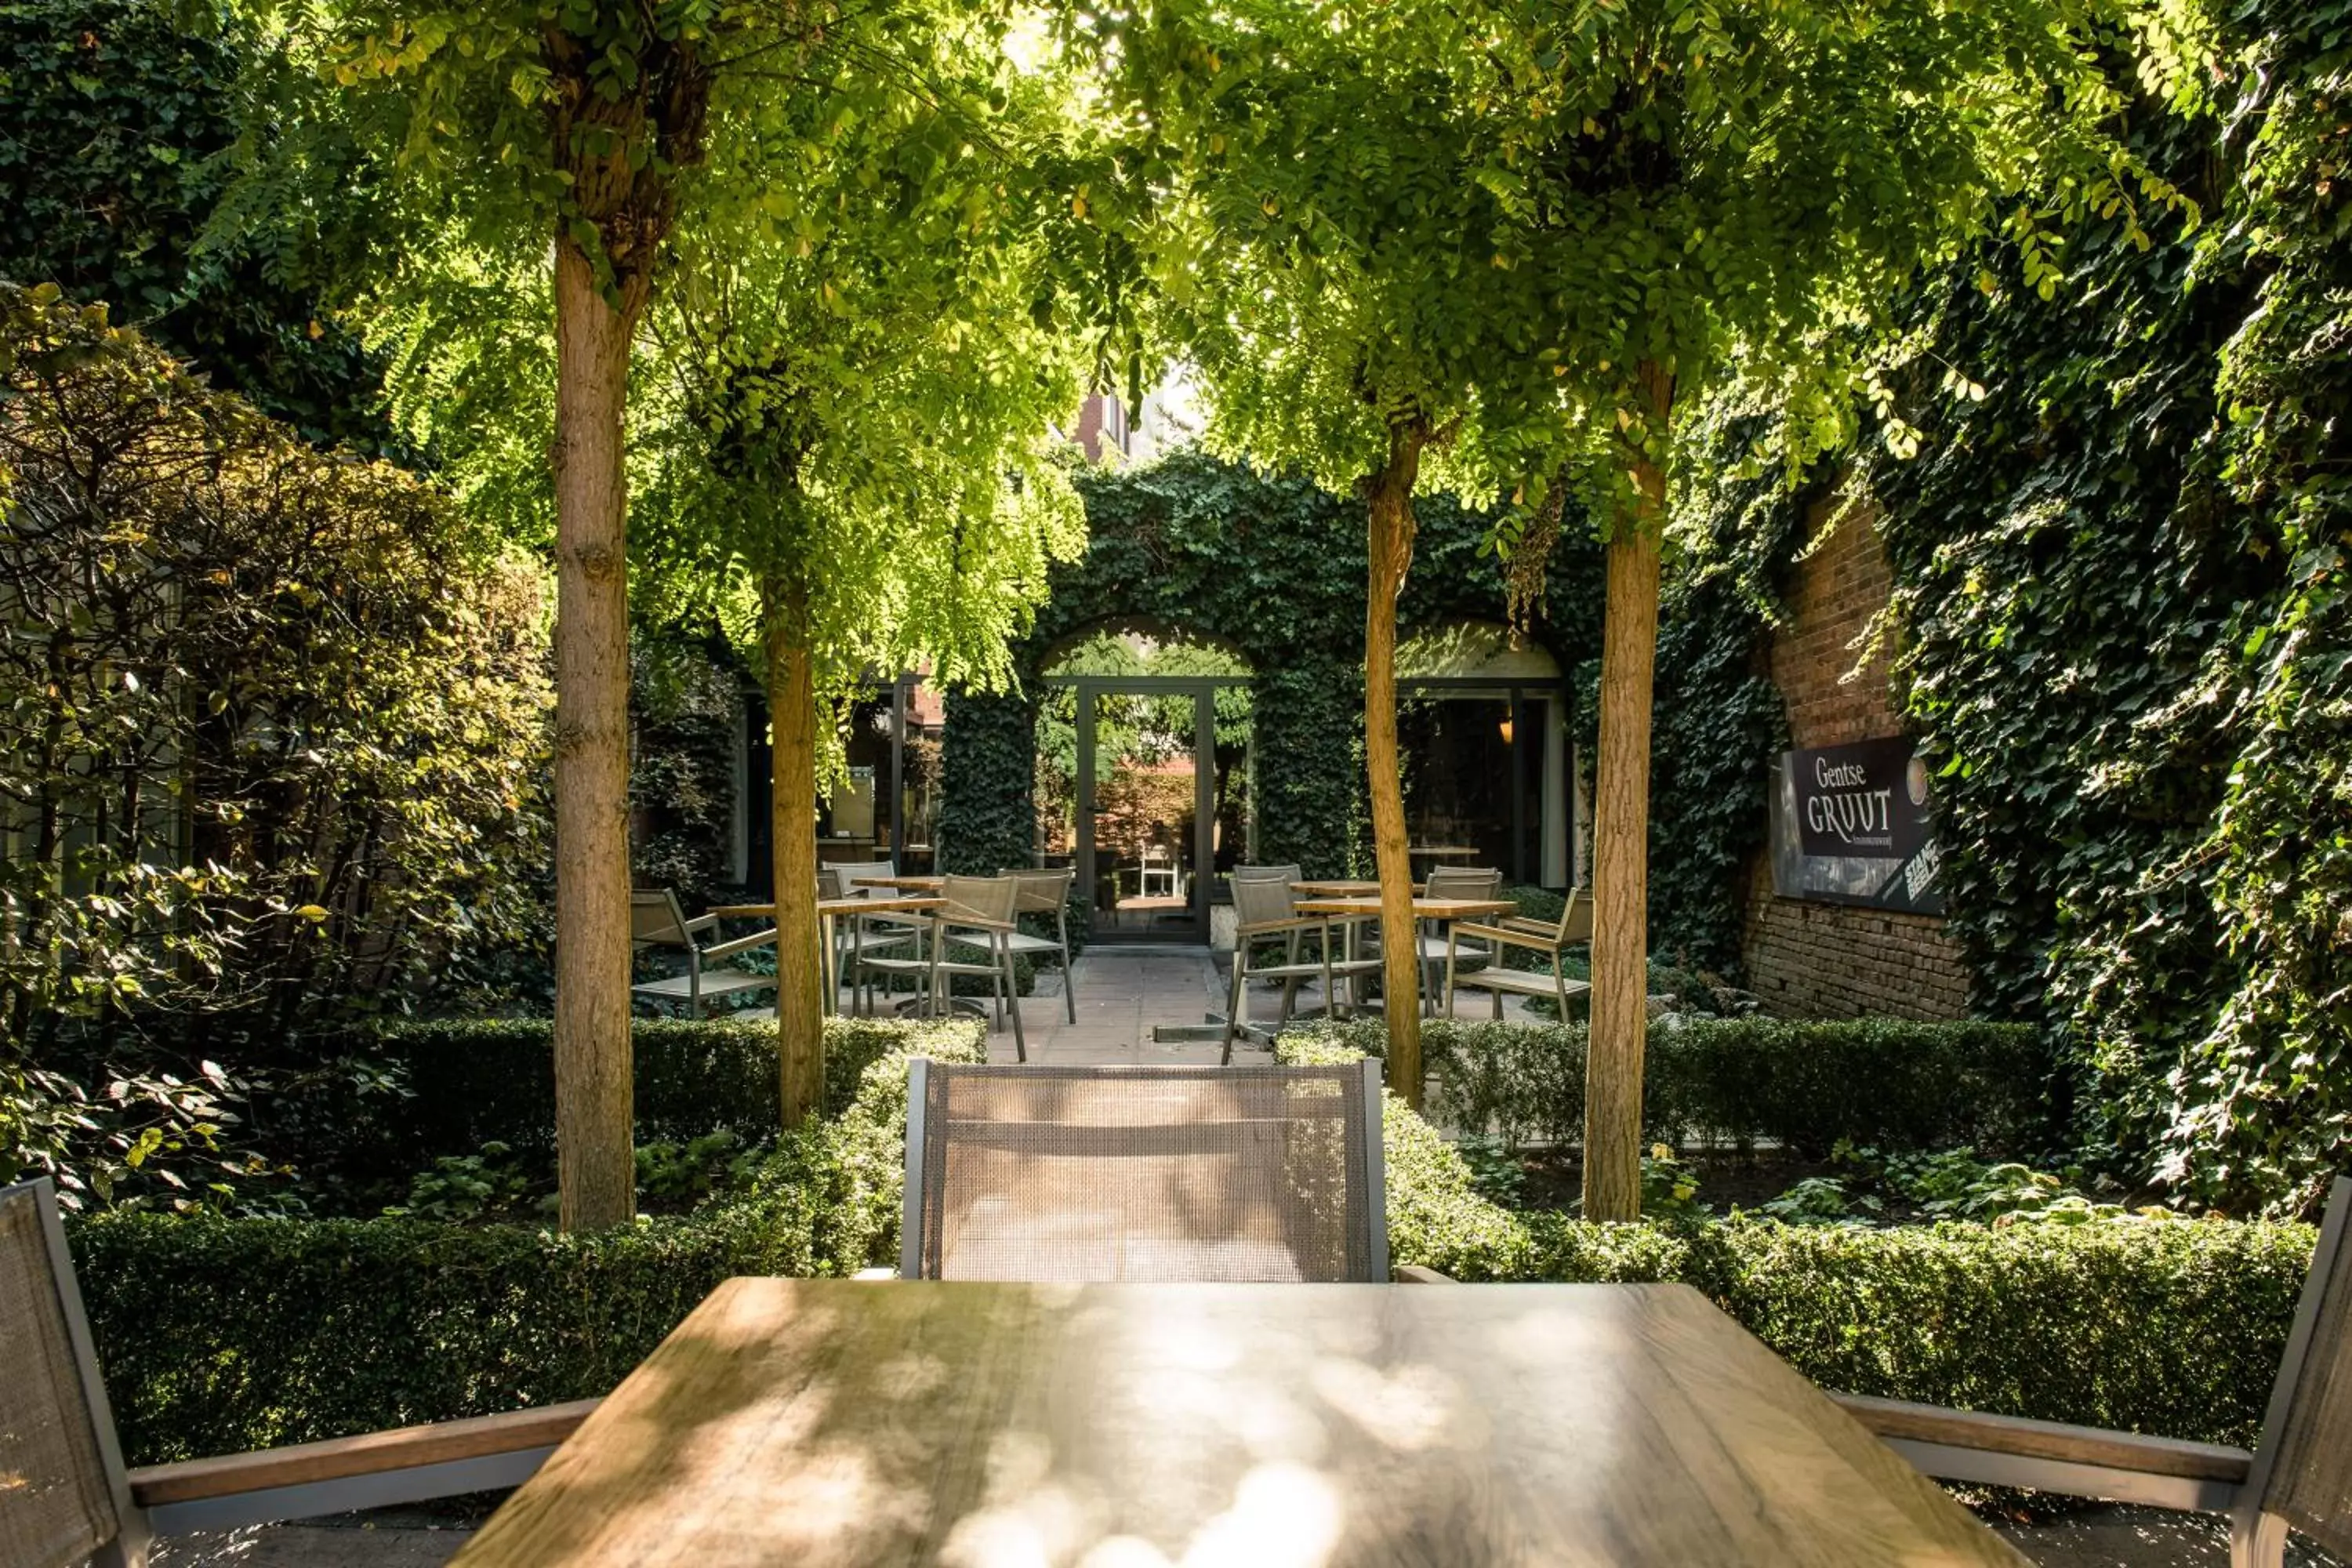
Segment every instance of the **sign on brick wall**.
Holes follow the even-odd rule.
[[[1908,740],[1898,737],[1783,752],[1776,763],[1771,797],[1771,841],[1775,891],[1783,896],[1929,914],[1943,912],[1927,772]]]

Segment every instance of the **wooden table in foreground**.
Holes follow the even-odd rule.
[[[733,1279],[711,1294],[453,1560],[461,1568],[539,1568],[557,1564],[1055,1565],[1120,1568],[1178,1563],[1493,1565],[2023,1565],[2023,1560],[1692,1289],[1682,1286],[1051,1286]]]

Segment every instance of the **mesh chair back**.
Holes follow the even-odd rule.
[[[1041,869],[1024,868],[1008,868],[999,871],[1000,878],[1013,881],[1016,887],[1015,910],[1018,913],[1057,914],[1063,910],[1075,876],[1075,868]]]
[[[948,921],[968,921],[1001,924],[1012,923],[1020,888],[1014,879],[1003,877],[991,878],[949,875],[943,879],[940,895],[945,902],[940,913]]]
[[[690,939],[685,929],[685,917],[673,891],[666,889],[632,891],[631,900],[632,941],[674,945],[688,944]]]
[[[1498,900],[1503,883],[1503,872],[1498,868],[1448,867],[1433,868],[1427,878],[1425,896],[1432,899]]]
[[[2352,1176],[2336,1179],[2272,1405],[2251,1489],[2262,1511],[2278,1516],[2337,1554],[2352,1552]]]
[[[1242,928],[1254,928],[1295,919],[1295,900],[1289,881],[1258,879],[1244,879],[1237,876],[1231,886],[1236,919]]]
[[[900,891],[893,888],[860,886],[860,881],[893,878],[896,874],[895,862],[886,859],[868,863],[839,863],[834,868],[841,879],[844,897],[888,898]]]
[[[1301,879],[1301,868],[1297,864],[1276,866],[1235,866],[1230,873],[1232,880],[1236,883],[1247,880],[1270,881],[1294,883]]]
[[[838,900],[848,896],[849,889],[842,868],[836,866],[825,866],[819,868],[817,875],[817,896],[822,900]]]
[[[916,1061],[909,1100],[908,1201],[901,1271],[909,1278],[1034,1281],[1323,1281],[1386,1279],[1387,1258],[1381,1175],[1377,1063],[1304,1068],[983,1067]]]
[[[54,1196],[46,1181],[0,1188],[0,1563],[43,1568],[79,1564],[121,1535],[128,1500],[110,1420],[81,1322],[80,1304],[53,1211]]]
[[[1559,940],[1564,943],[1591,942],[1594,921],[1594,908],[1592,896],[1589,889],[1574,889],[1570,894],[1559,926]]]

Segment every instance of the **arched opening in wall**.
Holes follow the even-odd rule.
[[[1443,864],[1500,868],[1510,881],[1559,889],[1582,881],[1582,808],[1568,729],[1568,682],[1549,651],[1515,637],[1499,622],[1455,621],[1414,630],[1398,647],[1399,735],[1409,831],[1416,874]]]
[[[1225,873],[1250,858],[1254,846],[1252,712],[1248,663],[1224,644],[1158,625],[1128,622],[1100,625],[1066,641],[1045,658],[1036,739],[1035,805],[1039,863],[1076,867],[1077,887],[1089,904],[1094,941],[1206,942],[1211,927],[1210,904],[1223,895]]]

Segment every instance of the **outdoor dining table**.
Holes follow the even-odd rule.
[[[884,877],[857,877],[850,879],[852,886],[868,889],[897,889],[913,894],[930,894],[939,892],[943,887],[944,878],[937,875],[908,875]]]
[[[1514,900],[1432,897],[1416,894],[1412,902],[1416,922],[1443,922],[1515,913],[1518,907]],[[1294,906],[1297,914],[1304,917],[1361,920],[1381,914],[1381,900],[1377,894],[1302,899]],[[1345,942],[1349,958],[1356,955],[1357,926],[1352,922],[1346,928]],[[1424,973],[1426,967],[1416,955],[1415,965],[1417,975]],[[1434,1000],[1424,995],[1423,1002]]]
[[[677,1563],[702,1567],[1054,1564],[1094,1568],[1242,1563],[1353,1568],[1391,1564],[1835,1565],[2021,1564],[2026,1561],[1696,1290],[1683,1285],[1042,1285],[736,1278],[719,1286],[453,1559],[458,1568]]]
[[[933,914],[946,906],[943,898],[904,896],[881,898],[863,897],[818,900],[816,907],[821,924],[820,961],[824,1011],[831,1013],[836,1010],[840,979],[835,970],[836,955],[835,923],[838,918],[892,913]],[[708,912],[728,919],[775,920],[773,903],[716,906]]]

